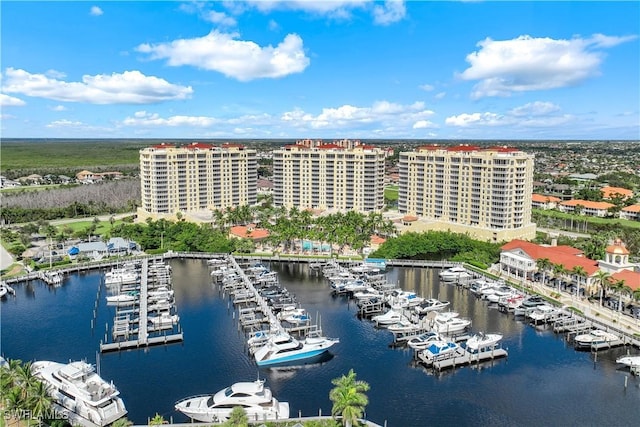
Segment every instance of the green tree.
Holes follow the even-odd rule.
[[[598,283],[599,289],[599,303],[601,307],[605,290],[608,286],[611,279],[611,275],[607,271],[599,269],[595,274],[594,279]]]
[[[560,281],[563,277],[568,271],[563,264],[557,263],[559,264],[553,264],[553,275],[558,285],[557,289],[559,293],[560,291]]]
[[[160,425],[167,424],[167,422],[161,414],[156,413],[153,418],[152,417],[149,421],[149,425]]]
[[[585,269],[581,266],[574,266],[571,271],[571,272],[575,277],[576,275],[576,296],[578,296],[578,298],[580,294],[580,290],[583,280],[586,284],[586,280],[585,279],[589,276]]]
[[[542,283],[545,284],[546,282],[546,275],[548,271],[552,266],[553,265],[551,261],[547,258],[540,258],[536,260],[536,264],[538,269],[538,271],[542,273]]]
[[[234,427],[244,427],[248,426],[248,418],[245,409],[240,406],[237,406],[232,409],[228,421],[224,423],[225,426]]]
[[[356,375],[352,368],[348,374],[341,377],[333,379],[332,383],[335,387],[330,391],[329,398],[333,402],[332,415],[335,419],[338,415],[342,417],[342,421],[343,425],[349,427],[359,425],[358,421],[362,416],[365,408],[368,403],[368,398],[365,393],[371,388],[367,382],[356,380]]]

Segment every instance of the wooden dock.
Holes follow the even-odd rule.
[[[115,317],[112,332],[112,337],[114,342],[108,343],[100,342],[100,352],[106,352],[145,347],[178,342],[183,341],[183,335],[182,331],[171,334],[166,334],[159,336],[149,336],[150,333],[160,332],[164,330],[173,329],[173,325],[164,325],[162,324],[151,327],[148,326],[149,317],[148,314],[148,291],[150,279],[149,258],[142,259],[140,281],[138,308],[134,310],[126,310]],[[163,284],[167,284],[167,277],[153,277],[154,283]],[[135,319],[131,317],[134,312],[139,316]]]

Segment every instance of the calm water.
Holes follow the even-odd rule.
[[[501,426],[560,425],[636,426],[640,424],[640,380],[617,367],[614,361],[626,348],[600,352],[596,363],[590,352],[578,352],[549,329],[534,328],[486,306],[471,294],[439,282],[436,270],[396,268],[388,273],[389,280],[408,290],[451,301],[451,308],[473,319],[473,331],[501,332],[510,357],[475,367],[465,367],[437,374],[413,364],[411,350],[391,347],[392,334],[385,330],[376,330],[369,321],[357,319],[355,305],[343,297],[332,297],[324,279],[302,265],[271,264],[270,268],[279,272],[280,282],[295,294],[312,316],[320,318],[326,335],[340,338],[341,342],[331,349],[332,358],[324,363],[294,368],[257,368],[245,350],[245,341],[233,316],[233,307],[211,282],[207,265],[195,260],[176,260],[172,262],[174,287],[185,340],[181,344],[100,355],[101,375],[118,386],[129,410],[129,418],[137,424],[145,424],[156,412],[175,421],[187,421],[182,415],[173,411],[174,401],[191,395],[212,392],[238,381],[250,381],[262,376],[280,400],[290,402],[292,415],[330,414],[331,406],[328,396],[332,380],[353,368],[359,378],[370,384],[367,418],[390,427],[445,425]],[[97,350],[114,313],[104,302],[104,293],[98,295],[103,274],[97,272],[68,277],[61,288],[52,289],[38,282],[16,287],[17,298],[1,301],[0,350],[5,357],[32,360],[46,359],[60,361],[86,359],[95,363]],[[625,376],[629,376],[628,387],[624,388]]]

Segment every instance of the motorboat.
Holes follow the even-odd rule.
[[[394,291],[389,297],[389,303],[391,307],[399,309],[415,307],[423,302],[425,298],[418,296],[415,292],[409,291]]]
[[[574,339],[574,345],[576,349],[584,349],[588,348],[593,349],[608,348],[623,344],[623,342],[619,336],[613,333],[600,329],[595,329],[583,334],[576,335]]]
[[[459,344],[451,341],[443,340],[431,342],[426,348],[418,353],[418,358],[429,365],[438,360],[456,356],[461,350]]]
[[[429,298],[424,300],[419,304],[413,307],[414,310],[417,314],[422,315],[433,311],[437,311],[446,308],[451,303],[448,301],[442,301],[433,298]]]
[[[522,300],[519,305],[515,307],[514,312],[514,316],[524,316],[535,309],[536,307],[547,304],[547,303],[542,297],[538,296],[531,296]]]
[[[616,359],[616,363],[621,364],[627,367],[632,368],[640,368],[640,355],[630,356],[632,355],[625,355],[627,356],[623,356]]]
[[[500,285],[495,287],[492,292],[483,293],[482,297],[491,303],[498,303],[501,299],[510,297],[516,295],[516,291],[509,286],[504,285]]]
[[[245,412],[248,420],[263,421],[285,419],[289,418],[289,402],[279,402],[272,394],[271,390],[264,385],[264,380],[258,380],[253,382],[238,382],[217,392],[212,395],[208,394],[189,397],[176,402],[175,409],[194,420],[205,423],[222,423],[227,421],[234,407],[241,407]]]
[[[448,269],[444,270],[439,273],[439,277],[441,281],[448,282],[464,280],[470,279],[472,277],[470,273],[463,267],[459,266],[455,266]]]
[[[497,346],[503,337],[501,334],[493,333],[483,334],[485,333],[477,333],[470,337],[466,342],[465,345],[466,350],[472,353],[478,353],[484,351],[489,351]]]
[[[378,326],[384,327],[398,322],[403,318],[402,313],[392,308],[386,312],[386,313],[374,316],[370,319]]]
[[[137,291],[127,293],[114,295],[106,297],[107,304],[112,305],[132,305],[138,300],[139,294]]]
[[[170,314],[166,312],[163,312],[156,316],[148,316],[148,320],[153,326],[160,327],[170,327],[177,324],[179,321],[179,316],[176,314]]]
[[[471,325],[471,321],[467,319],[460,318],[458,312],[446,312],[442,313],[438,313],[434,318],[432,322],[432,331],[442,334],[447,334],[464,331],[468,327]]]
[[[329,338],[322,336],[308,336],[300,341],[284,331],[268,338],[268,342],[254,352],[254,357],[258,366],[265,366],[303,362],[308,359],[312,359],[326,352],[330,347],[339,342],[338,338]]]
[[[384,294],[380,291],[370,286],[365,289],[354,293],[353,296],[358,303],[368,301],[374,298],[382,298]]]
[[[559,312],[559,308],[557,308],[548,304],[544,304],[533,308],[531,312],[526,313],[526,317],[527,317],[535,324],[541,323],[545,323],[551,319]]]
[[[55,404],[98,426],[106,426],[125,416],[127,411],[116,387],[103,379],[96,373],[93,366],[83,361],[76,361],[66,364],[49,361],[37,361],[32,363],[31,368],[33,375],[45,384],[48,392]]]
[[[8,293],[9,292],[7,287],[4,283],[0,283],[0,298],[4,298]]]
[[[413,337],[407,341],[407,345],[412,348],[416,350],[422,350],[429,346],[432,343],[438,341],[442,341],[443,339],[438,333],[434,332],[426,332],[417,336]]]

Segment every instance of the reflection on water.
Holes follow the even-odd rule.
[[[332,380],[354,369],[358,379],[369,382],[367,417],[387,426],[478,425],[636,425],[640,417],[640,381],[615,364],[615,358],[627,351],[623,348],[599,352],[596,360],[590,352],[576,352],[568,342],[548,328],[536,328],[490,307],[472,294],[453,285],[439,283],[436,270],[395,268],[388,272],[389,281],[421,295],[451,301],[450,309],[473,319],[473,331],[499,332],[504,335],[503,347],[509,350],[509,358],[437,373],[415,364],[410,349],[390,346],[394,338],[389,331],[375,328],[368,320],[357,318],[357,306],[342,296],[332,296],[325,279],[302,264],[270,264],[278,272],[280,283],[288,288],[314,319],[319,318],[325,335],[340,338],[340,343],[333,346],[326,359],[312,365],[258,369],[252,357],[247,353],[244,335],[239,329],[233,306],[217,285],[212,285],[209,271],[204,262],[193,260],[172,260],[176,304],[184,334],[184,342],[172,345],[100,355],[101,376],[117,385],[129,410],[129,418],[137,424],[145,424],[156,412],[177,422],[188,420],[172,409],[175,401],[191,395],[214,392],[239,381],[252,381],[262,376],[278,399],[290,403],[292,414],[314,415],[331,413],[331,403],[328,397]],[[5,357],[32,360],[44,359],[62,361],[85,359],[93,363],[107,324],[111,324],[114,312],[104,305],[104,293],[100,294],[101,274],[96,272],[85,275],[70,275],[63,286],[54,290],[39,282],[16,286],[17,297],[1,301],[0,350]],[[624,389],[624,377],[628,377],[628,388]]]

